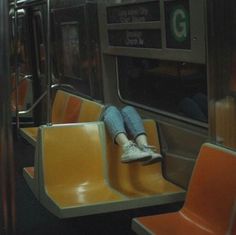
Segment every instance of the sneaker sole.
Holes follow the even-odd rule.
[[[151,157],[149,156],[145,156],[147,157],[143,157],[138,159],[129,159],[125,160],[121,159],[121,162],[124,163],[138,162],[143,161],[147,161],[151,160]]]
[[[156,157],[146,161],[141,164],[144,166],[156,163],[160,162],[164,159],[163,158],[161,155],[160,157]]]

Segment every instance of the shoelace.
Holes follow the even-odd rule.
[[[137,147],[135,143],[131,142],[130,141],[129,146],[128,144],[125,148],[128,150],[137,150]]]
[[[149,150],[149,149],[153,151],[153,152],[157,152],[157,151],[155,146],[147,145],[145,145],[141,148],[145,149]]]

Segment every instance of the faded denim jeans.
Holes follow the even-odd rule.
[[[121,133],[128,134],[132,135],[133,139],[135,140],[137,136],[141,134],[145,134],[145,132],[142,119],[141,118],[135,109],[131,106],[126,106],[119,111],[115,106],[108,106],[105,110],[102,116],[102,118],[114,142],[116,137],[116,136]]]

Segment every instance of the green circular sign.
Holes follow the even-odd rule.
[[[172,9],[170,17],[170,21],[171,33],[175,40],[179,42],[182,42],[186,40],[189,34],[189,15],[185,8],[181,5],[177,5],[179,6],[176,6]]]

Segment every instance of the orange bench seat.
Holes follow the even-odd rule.
[[[139,163],[129,164],[122,164],[117,162],[120,156],[109,152],[117,147],[109,144],[111,138],[106,134],[105,127],[103,122],[83,122],[83,123],[46,126],[39,127],[39,134],[36,148],[34,172],[32,175],[32,169],[24,168],[24,175],[28,184],[36,196],[45,207],[55,215],[61,218],[80,216],[92,214],[108,212],[154,205],[161,205],[179,201],[183,201],[185,194],[184,190],[164,179],[160,170],[160,163],[147,166],[137,165]],[[145,121],[150,123],[145,125],[149,140],[153,143],[157,141],[150,131],[147,126],[152,126],[156,123],[152,121]],[[126,188],[120,187],[115,178],[119,179],[120,176]],[[124,173],[123,177],[117,172]],[[111,174],[110,170],[114,170],[114,174]],[[116,166],[110,167],[116,162]],[[125,173],[128,169],[129,174]]]
[[[144,166],[138,162],[130,164],[125,164],[121,163],[120,158],[122,151],[121,147],[113,143],[108,133],[107,134],[106,140],[107,142],[107,155],[108,176],[110,180],[110,185],[117,190],[123,194],[130,197],[135,197],[151,195],[163,195],[169,192],[179,192],[183,190],[181,188],[168,181],[163,177],[161,163]],[[150,119],[146,119],[143,123],[146,131],[149,144],[155,146],[157,151],[160,153],[160,144],[157,130],[155,121]]]
[[[158,215],[147,216],[133,219],[132,224],[133,230],[138,234],[149,234],[168,235],[172,234],[179,235],[227,235],[225,234],[234,235],[236,223],[236,152],[216,145],[207,143],[203,145],[200,151],[193,173],[188,190],[186,200],[182,209],[177,212]]]
[[[67,92],[62,90],[58,90],[54,99],[52,110],[52,124],[75,123],[79,122],[83,122],[98,121],[104,106],[103,105],[93,101],[84,98]],[[35,145],[37,140],[38,127],[27,127],[22,129],[21,127],[20,132],[23,138],[27,140],[30,144]]]

